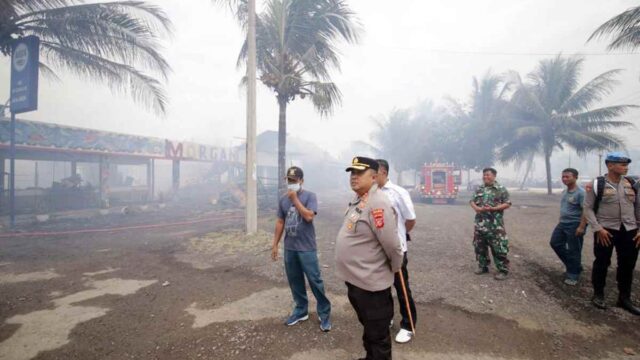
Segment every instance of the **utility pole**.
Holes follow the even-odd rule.
[[[15,190],[16,186],[15,181],[15,159],[16,155],[15,138],[16,120],[15,113],[12,109],[11,113],[10,134],[10,169],[9,186],[10,184],[9,201],[10,220],[9,224],[11,229],[15,228],[16,217]]]
[[[247,125],[246,148],[246,211],[245,218],[247,234],[252,234],[257,232],[257,192],[256,137],[256,11],[255,0],[248,0],[248,26],[247,41],[248,45],[247,80],[247,102],[246,113]]]

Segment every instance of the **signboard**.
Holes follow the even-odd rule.
[[[39,122],[23,120],[17,120],[15,126],[15,143],[23,149],[65,151],[76,152],[103,153],[107,155],[122,155],[192,161],[215,162],[243,162],[242,153],[239,148],[224,148],[188,142],[180,142],[156,138],[131,135]],[[0,117],[0,149],[10,146],[11,123]]]
[[[75,151],[81,152],[85,151],[109,154],[129,155],[155,157],[162,157],[165,153],[165,144],[163,140],[155,138],[137,136],[73,127],[23,120],[18,120],[16,124],[15,138],[17,145],[45,149]],[[6,121],[0,121],[0,146],[10,143],[10,123]]]
[[[165,158],[200,161],[219,161],[240,162],[239,154],[237,150],[233,149],[227,149],[187,142],[173,142],[169,140],[166,140],[165,144]]]
[[[11,73],[11,87],[10,92],[11,100],[10,105],[11,110],[14,114],[36,110],[38,101],[39,46],[40,42],[38,37],[34,36],[29,36],[15,40],[12,46]]]

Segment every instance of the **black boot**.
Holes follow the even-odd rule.
[[[606,301],[605,300],[604,295],[600,294],[594,294],[591,301],[594,306],[601,309],[607,309]]]
[[[630,297],[620,297],[618,301],[617,306],[622,308],[634,315],[640,316],[640,308],[633,305],[632,301],[631,301]]]

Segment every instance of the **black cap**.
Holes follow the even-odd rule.
[[[286,174],[286,178],[296,179],[298,180],[303,179],[304,174],[303,173],[302,169],[296,166],[293,166],[288,169]]]
[[[345,170],[348,172],[354,170],[358,170],[360,171],[370,169],[378,171],[379,167],[378,161],[374,159],[366,157],[354,157],[350,166]]]

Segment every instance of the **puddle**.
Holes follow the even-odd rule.
[[[213,309],[199,309],[196,303],[191,304],[185,311],[195,317],[193,328],[199,328],[207,326],[213,323],[217,323],[231,321],[253,321],[271,318],[275,318],[284,320],[289,314],[293,307],[293,303],[290,290],[289,288],[274,288],[254,293],[249,296]],[[332,304],[332,314],[343,313],[351,310],[348,300],[345,296],[339,296],[328,293],[327,295]],[[309,304],[309,310],[312,315],[316,317],[315,313],[316,303],[314,296],[308,292]]]
[[[37,281],[48,280],[60,277],[60,274],[55,273],[53,269],[48,269],[50,270],[36,272],[17,274],[10,273],[6,274],[0,274],[0,284],[7,284],[25,282],[30,282]]]
[[[18,330],[9,338],[0,344],[0,359],[25,360],[35,357],[39,352],[56,349],[68,343],[70,333],[76,325],[104,315],[111,309],[91,306],[77,306],[76,303],[106,295],[118,295],[123,296],[132,294],[145,287],[157,282],[156,280],[129,280],[114,278],[100,281],[90,281],[85,284],[92,289],[90,289],[53,300],[55,307],[51,309],[32,312],[27,314],[14,316],[6,320],[6,324],[20,324]]]
[[[84,276],[91,277],[104,274],[111,273],[119,270],[121,268],[110,268],[110,267],[104,270],[93,272],[89,272],[83,273]]]

